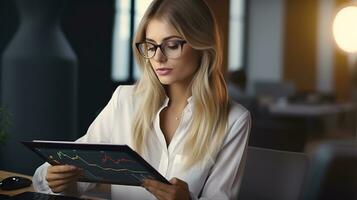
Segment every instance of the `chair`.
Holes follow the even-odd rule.
[[[342,141],[328,141],[321,144],[317,149],[313,155],[311,163],[311,167],[308,174],[303,194],[303,200],[328,200],[330,199],[357,200],[357,141],[350,140],[346,141],[340,140]]]
[[[309,160],[307,154],[293,152],[268,149],[248,146],[247,160],[238,199],[241,200],[295,200],[299,199],[302,186],[307,170]]]

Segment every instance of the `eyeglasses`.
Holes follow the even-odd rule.
[[[159,45],[146,41],[147,42],[136,43],[136,45],[137,49],[142,56],[147,59],[150,59],[154,57],[158,48],[160,48],[160,49],[164,56],[171,59],[175,59],[181,56],[183,47],[183,45],[187,43],[185,40],[168,40],[163,42]]]

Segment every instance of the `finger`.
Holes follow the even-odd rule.
[[[67,180],[56,180],[58,181],[53,181],[48,183],[48,185],[51,189],[55,189],[59,187],[60,186],[68,184],[70,182]]]
[[[169,198],[169,194],[165,192],[154,187],[149,186],[144,188],[154,195],[157,199],[162,200],[169,199],[168,196]]]
[[[68,188],[69,184],[65,184],[67,185],[62,185],[57,187],[51,188],[52,192],[56,193],[60,193],[64,191]]]
[[[166,190],[164,189],[169,187],[167,186],[171,186],[170,185],[163,183],[162,182],[150,179],[146,179],[143,181],[143,185],[145,185],[157,188],[164,190]]]
[[[76,183],[81,176],[82,175],[76,175],[68,179],[58,180],[49,182],[48,185],[51,189],[52,191],[57,192],[62,192],[68,188],[73,184],[77,184]]]
[[[83,174],[83,170],[75,167],[73,166],[65,165],[61,165],[63,166],[52,166],[48,168],[46,176],[46,180],[49,182],[50,181],[62,179],[66,179],[75,175],[82,174]]]
[[[77,175],[76,173],[76,175],[69,177],[65,179],[51,180],[53,181],[48,182],[49,187],[56,187],[61,185],[66,184],[73,182],[76,182],[78,179],[80,175]]]
[[[170,185],[154,180],[149,179],[145,179],[143,183],[143,185],[146,189],[146,187],[151,187],[156,189],[161,190],[167,193],[170,192],[169,185],[170,187]]]
[[[60,165],[56,166],[53,166],[48,168],[48,172],[53,173],[62,173],[71,172],[77,170],[78,170],[78,168],[74,166],[70,165]]]
[[[186,182],[175,177],[173,178],[169,181],[169,182],[174,185],[183,189],[187,189],[188,188],[188,184]]]
[[[169,182],[174,185],[176,185],[180,183],[180,180],[182,182],[180,179],[176,178],[172,178]]]
[[[78,172],[70,173],[54,174],[48,174],[45,178],[47,182],[51,182],[53,181],[60,180],[73,179],[74,177],[78,177],[83,175],[83,172],[79,171]]]
[[[155,180],[146,179],[144,182],[143,186],[150,192],[154,195],[159,198],[159,197],[165,199],[170,199],[170,197],[172,197],[177,196],[178,188],[178,187],[174,185],[169,185]]]
[[[82,174],[80,171],[76,171],[78,172],[68,173],[51,173],[47,175],[46,180],[49,181],[58,180],[71,178],[71,177]]]

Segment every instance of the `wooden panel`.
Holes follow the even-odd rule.
[[[334,67],[333,71],[334,85],[336,96],[338,101],[343,102],[349,100],[351,97],[351,81],[349,71],[347,53],[343,52],[342,50],[338,48],[337,44],[335,42],[334,57]],[[351,1],[347,0],[335,0],[336,4],[336,13],[338,8]]]
[[[334,84],[336,96],[338,101],[343,102],[348,101],[351,97],[351,93],[350,95],[351,89],[351,81],[350,77],[349,72],[348,62],[346,54],[340,50],[336,48],[334,55],[334,67],[333,71],[334,77]]]
[[[223,46],[224,50],[223,59],[223,70],[224,74],[227,69],[228,65],[228,48],[229,20],[229,0],[206,0],[207,3],[210,7],[214,13],[215,16],[222,32],[223,38]]]
[[[315,90],[317,66],[316,67],[317,41],[317,14],[318,0],[285,0],[285,33],[283,57],[283,72],[284,80],[292,81],[296,86],[298,91],[310,91]]]

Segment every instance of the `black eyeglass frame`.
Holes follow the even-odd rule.
[[[144,57],[145,59],[149,59],[153,58],[156,54],[157,50],[157,48],[160,48],[161,51],[164,56],[168,58],[169,58],[171,57],[167,57],[167,55],[165,55],[165,51],[163,51],[162,45],[165,44],[164,42],[160,44],[153,44],[155,43],[144,41],[146,42],[143,42],[135,43],[135,45],[140,55]],[[149,57],[147,57],[142,53],[140,49],[140,45],[145,44],[143,43],[148,43],[154,46],[155,50],[153,55]],[[184,44],[187,44],[187,41],[183,40],[176,40],[176,42],[178,42],[181,47],[181,53],[182,55],[182,52]],[[181,55],[180,56],[176,58],[172,58],[170,59],[176,59],[180,57]]]

